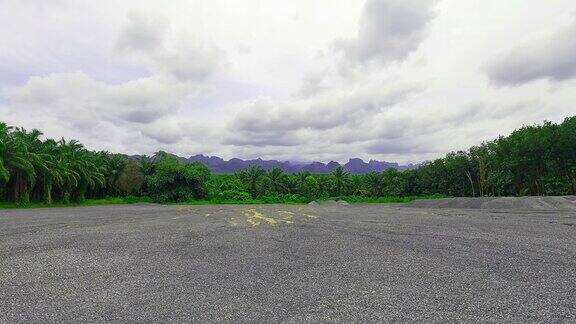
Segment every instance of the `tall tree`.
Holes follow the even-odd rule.
[[[258,181],[261,177],[265,175],[265,171],[261,167],[253,165],[248,168],[240,172],[239,176],[243,181],[245,183],[249,193],[252,195],[252,198],[256,198],[258,195]]]
[[[277,167],[275,167],[268,171],[267,176],[270,178],[271,182],[272,189],[275,193],[279,194],[283,194],[288,192],[288,178],[286,174],[285,174],[283,170]]]
[[[332,174],[332,176],[334,180],[334,192],[336,196],[341,196],[346,194],[346,188],[348,184],[349,180],[349,174],[342,166],[338,166],[334,171]]]

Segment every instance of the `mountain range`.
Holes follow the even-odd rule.
[[[225,160],[217,156],[207,156],[199,154],[186,158],[176,156],[179,160],[185,163],[200,162],[206,165],[212,173],[218,173],[222,174],[229,173],[236,173],[254,165],[258,166],[265,170],[269,170],[275,167],[277,167],[288,173],[296,173],[306,171],[316,174],[332,173],[341,164],[337,162],[333,161],[327,163],[317,162],[295,162],[272,160],[264,160],[260,158],[249,160],[244,160],[237,158],[233,158],[229,160]],[[391,162],[371,160],[366,162],[359,158],[351,158],[348,162],[342,165],[350,174],[363,174],[371,172],[381,172],[392,167],[398,170],[412,169],[418,166],[413,164],[401,165],[397,163]]]

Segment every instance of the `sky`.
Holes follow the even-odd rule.
[[[428,160],[505,135],[522,126],[550,121],[557,122],[576,114],[576,2],[572,0],[288,0],[123,0],[0,0],[0,120],[10,125],[41,129],[47,137],[77,139],[91,149],[131,154],[152,154],[160,149],[184,156],[198,154],[297,161],[346,161],[352,157],[410,163]]]

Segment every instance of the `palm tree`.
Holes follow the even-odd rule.
[[[72,198],[76,201],[81,201],[85,198],[86,194],[89,190],[97,189],[99,187],[105,187],[106,183],[105,173],[105,169],[101,163],[98,163],[98,158],[96,154],[88,151],[76,140],[72,140],[67,143],[63,138],[60,142],[63,149],[64,159],[66,158],[67,166],[72,172],[76,176],[71,183],[67,183],[70,185],[64,188],[64,196],[69,195],[72,187],[76,187],[73,193]]]
[[[52,203],[54,194],[59,198],[66,201],[71,197],[78,201],[87,196],[105,195],[102,189],[106,187],[106,180],[108,180],[111,194],[115,194],[113,185],[118,175],[125,164],[126,159],[120,155],[114,155],[104,152],[95,153],[86,149],[76,141],[67,141],[41,140],[42,133],[36,129],[29,131],[23,128],[15,128],[9,127],[4,123],[0,123],[0,185],[0,195],[22,205],[27,204],[31,198],[48,204]]]
[[[362,177],[358,175],[352,175],[349,182],[350,186],[349,194],[355,196],[361,196],[366,194],[366,191],[363,189],[362,184]]]
[[[8,127],[2,123],[0,126],[1,145],[0,146],[0,160],[3,162],[0,171],[3,180],[8,183],[8,187],[11,187],[14,201],[19,204],[26,205],[29,201],[29,188],[34,185],[36,178],[36,174],[34,164],[38,162],[38,156],[29,151],[29,148],[25,139],[26,134],[25,130]]]
[[[331,176],[334,178],[334,190],[336,195],[339,196],[343,195],[345,192],[346,187],[349,181],[349,174],[342,166],[338,166],[334,171]]]
[[[61,151],[58,143],[52,139],[48,139],[42,143],[41,151],[46,167],[39,175],[39,182],[41,186],[41,199],[44,204],[52,204],[52,192],[55,184],[58,188],[62,186],[67,182],[70,182],[74,176],[71,171],[72,170],[67,169],[66,165],[63,160],[61,155]]]
[[[40,137],[43,133],[36,129],[29,132],[20,127],[15,133],[16,138],[26,145],[29,160],[33,167],[36,174],[36,178],[29,188],[38,198],[49,205],[52,201],[52,187],[54,183],[58,184],[62,182],[62,167],[57,163],[55,153],[57,143],[52,140],[47,140],[43,142]]]
[[[376,197],[381,196],[382,192],[383,183],[381,174],[380,174],[376,172],[369,172],[371,173],[367,173],[364,177],[364,181],[367,189],[371,196],[375,196]]]
[[[287,176],[282,169],[278,168],[279,167],[274,167],[268,172],[268,176],[272,181],[272,185],[274,192],[278,193],[279,194],[286,193],[288,185],[287,184]]]
[[[248,190],[254,199],[258,196],[258,188],[257,184],[259,179],[266,173],[261,167],[255,165],[251,165],[250,167],[244,170],[239,173],[239,177],[244,181]]]
[[[296,192],[301,193],[304,186],[305,180],[307,177],[313,175],[308,171],[303,171],[299,173],[298,172],[295,176],[296,180]]]
[[[105,165],[106,179],[106,185],[110,194],[114,195],[118,195],[119,191],[117,186],[117,182],[120,175],[126,166],[128,161],[125,157],[119,154],[111,154],[107,152],[101,152],[100,154]]]
[[[10,180],[10,173],[6,166],[4,162],[6,155],[8,138],[9,134],[9,127],[4,123],[0,123],[0,181],[6,183]]]

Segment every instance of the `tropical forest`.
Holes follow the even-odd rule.
[[[558,124],[547,121],[540,125],[529,125],[516,130],[509,135],[472,147],[465,151],[452,152],[438,159],[421,163],[416,168],[400,171],[394,168],[365,174],[351,174],[340,166],[329,174],[287,173],[278,168],[264,169],[258,166],[251,166],[235,174],[212,174],[206,166],[198,162],[184,163],[174,155],[161,151],[151,156],[140,156],[136,158],[121,154],[89,150],[77,141],[44,138],[42,132],[35,129],[29,130],[0,123],[0,200],[4,206],[36,206],[144,202],[171,203],[304,203],[316,200],[343,199],[349,202],[405,202],[417,198],[456,197],[575,195],[576,191],[576,117],[571,117]]]

